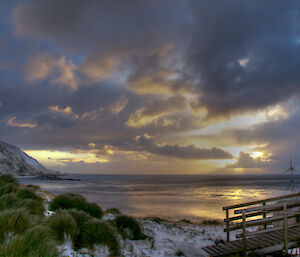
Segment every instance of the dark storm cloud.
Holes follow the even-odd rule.
[[[186,13],[182,12],[186,5],[185,1],[167,0],[162,2],[157,0],[153,1],[147,1],[131,0],[126,2],[121,0],[117,1],[101,0],[103,1],[91,0],[86,1],[76,0],[66,0],[42,1],[30,0],[21,2],[15,9],[13,19],[16,33],[20,35],[38,37],[46,40],[50,39],[75,48],[90,47],[109,47],[123,44],[130,45],[134,42],[138,44],[152,42],[164,38],[164,32],[175,33],[186,18]]]
[[[194,71],[195,76],[199,76],[200,82],[198,90],[202,93],[197,102],[192,107],[207,106],[210,115],[227,114],[259,109],[285,100],[294,95],[298,95],[300,87],[300,75],[299,71],[300,65],[300,46],[299,41],[300,29],[300,3],[295,1],[261,1],[257,0],[251,1],[204,1],[190,0],[191,10],[193,14],[193,22],[188,64]]]
[[[14,10],[13,19],[15,32],[19,35],[51,41],[55,45],[67,50],[74,49],[84,55],[79,70],[97,79],[109,76],[112,71],[121,67],[125,68],[120,63],[126,64],[126,69],[131,69],[128,84],[135,93],[151,93],[151,88],[165,87],[169,93],[185,89],[198,95],[198,100],[192,102],[191,106],[195,111],[201,107],[207,107],[209,116],[230,114],[260,109],[288,99],[292,96],[299,94],[300,42],[299,15],[300,3],[293,1],[263,1],[199,1],[195,0],[185,1],[93,1],[67,1],[39,1],[29,0],[20,2]],[[173,49],[165,56],[152,51],[172,42]],[[166,70],[177,73],[176,79],[170,80],[163,75]],[[179,52],[184,53],[180,59],[171,58]],[[163,61],[168,58],[174,62],[167,64]]]
[[[231,159],[233,158],[230,153],[219,148],[214,147],[210,149],[200,148],[196,147],[193,145],[186,146],[172,145],[167,144],[159,145],[155,144],[151,141],[145,143],[145,138],[139,139],[138,149],[151,153],[155,154],[182,159],[200,160],[207,159]]]
[[[219,148],[214,147],[212,148],[200,148],[193,145],[182,146],[175,144],[162,144],[157,142],[156,138],[150,136],[146,134],[143,135],[134,137],[134,138],[125,137],[113,138],[115,139],[102,140],[102,143],[98,142],[94,147],[94,149],[98,149],[100,151],[108,144],[113,147],[122,151],[137,151],[175,158],[179,159],[188,160],[195,160],[218,159],[232,159],[233,157],[230,153]]]
[[[207,109],[209,117],[229,115],[260,109],[285,101],[291,97],[299,95],[300,69],[300,3],[288,0],[250,1],[166,0],[162,1],[132,0],[127,1],[93,0],[20,0],[17,4],[3,5],[0,12],[5,21],[0,33],[0,100],[2,104],[0,111],[0,133],[4,140],[27,148],[44,149],[87,149],[90,142],[104,146],[109,145],[123,151],[137,151],[182,159],[220,159],[233,158],[228,152],[213,147],[203,149],[192,145],[184,146],[163,140],[166,135],[171,137],[174,133],[189,131],[202,126],[199,109]],[[299,125],[298,116],[293,115],[289,121],[276,121],[263,124],[248,130],[236,130],[223,134],[241,144],[254,143],[270,143],[266,148],[280,154],[282,148],[293,152],[299,140],[296,130],[289,127]],[[63,87],[70,72],[66,71],[65,77],[60,77],[66,64],[71,67],[77,82],[72,93]],[[34,57],[43,54],[50,56],[49,71],[38,71],[40,60]],[[136,125],[144,118],[149,119],[141,126],[125,126],[135,114]],[[145,133],[155,136],[155,140],[144,136],[136,137]],[[178,99],[169,105],[170,99]],[[37,124],[32,129],[29,124]],[[9,119],[12,126],[7,125]],[[213,145],[219,145],[216,140]],[[189,105],[195,112],[190,111]]]

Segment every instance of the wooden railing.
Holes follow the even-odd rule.
[[[288,238],[288,219],[293,218],[300,216],[300,212],[291,209],[300,206],[300,193],[288,195],[261,200],[244,203],[230,206],[223,207],[223,210],[226,211],[226,217],[224,220],[226,227],[223,232],[226,232],[227,241],[230,242],[230,232],[235,230],[242,229],[242,233],[236,236],[239,238],[243,237],[243,244],[244,254],[246,254],[247,244],[247,237],[266,232],[267,231],[282,229],[284,234],[283,243],[287,252]],[[275,227],[267,230],[267,224],[273,224],[277,221],[283,221],[283,226]],[[263,226],[262,230],[251,232],[247,232],[247,228],[256,226]],[[230,211],[232,210],[234,215],[230,216]]]

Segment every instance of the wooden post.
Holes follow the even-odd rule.
[[[226,209],[226,230],[227,242],[231,241],[230,240],[230,236],[229,225],[229,211],[230,210]]]
[[[288,254],[288,230],[287,213],[287,206],[286,202],[283,202],[283,216],[284,220],[283,221],[284,225],[283,223],[284,231],[284,248],[285,254]]]
[[[242,213],[242,226],[243,242],[243,253],[244,257],[248,256],[247,255],[247,249],[246,234],[246,220],[245,211],[243,208]]]
[[[266,219],[266,212],[264,209],[263,214],[263,219]],[[264,229],[267,229],[267,223],[264,223]],[[265,206],[267,204],[265,202],[261,205]]]

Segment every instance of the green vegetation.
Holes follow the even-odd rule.
[[[110,250],[111,255],[116,256],[118,256],[120,247],[116,236],[116,232],[107,224],[104,222],[100,221],[96,219],[91,219],[90,221],[86,222],[82,232],[82,239],[84,246],[85,246],[92,249],[95,244],[103,244],[108,246]]]
[[[2,185],[10,183],[14,184],[18,184],[17,181],[12,175],[8,174],[3,174],[5,175],[1,175],[0,178],[0,185]]]
[[[26,188],[22,188],[24,189],[20,189],[17,193],[17,197],[24,199],[32,199],[40,201],[42,201],[42,198],[36,195],[35,192],[30,189]]]
[[[41,201],[30,199],[24,199],[20,198],[14,193],[9,193],[0,197],[0,210],[13,209],[21,208],[23,207],[27,209],[31,214],[34,214],[42,216],[44,215],[45,209],[43,204]]]
[[[0,197],[4,195],[9,193],[16,192],[20,189],[19,188],[16,184],[12,183],[7,183],[9,184],[0,184]]]
[[[11,257],[21,256],[24,257],[57,257],[58,255],[56,248],[56,243],[52,238],[51,231],[47,227],[42,225],[38,225],[31,228],[22,233],[11,236],[7,235],[5,241],[0,246],[0,256]]]
[[[175,256],[182,256],[180,257],[184,256],[183,257],[185,256],[183,252],[180,250],[178,250],[175,254]]]
[[[24,257],[38,257],[42,256],[47,257],[54,257],[58,256],[56,248],[57,244],[49,227],[45,225],[44,208],[42,200],[39,196],[36,195],[32,189],[18,184],[16,180],[11,175],[2,175],[0,178],[0,256],[11,257],[21,256]]]
[[[79,249],[85,247],[93,250],[94,244],[102,244],[108,246],[112,255],[115,256],[119,254],[119,245],[114,231],[109,225],[104,222],[92,217],[92,216],[85,212],[74,209],[60,209],[48,219],[48,223],[52,230],[52,232],[55,236],[59,243],[63,243],[69,237],[72,241],[74,249]]]
[[[85,200],[85,198],[80,195],[76,194],[67,193],[67,194],[60,195],[53,199],[53,200],[50,204],[50,210],[55,211],[59,210],[60,209],[75,209],[87,212],[87,213],[96,218],[102,219],[103,213],[100,207],[94,203],[90,203]]]
[[[1,175],[0,178],[0,256],[11,257],[21,256],[24,257],[38,257],[42,256],[49,257],[54,257],[58,256],[56,249],[56,242],[52,237],[52,233],[49,227],[44,225],[44,206],[41,198],[35,194],[32,188],[19,185],[13,177],[9,175]]]
[[[68,212],[72,217],[75,221],[78,227],[81,228],[83,227],[84,223],[90,220],[91,218],[92,220],[92,216],[87,213],[86,212],[74,209],[70,209],[69,211],[68,209]]]
[[[180,220],[180,222],[188,224],[192,224],[193,223],[189,220],[187,219],[184,219]]]
[[[119,209],[117,208],[108,208],[110,209],[106,209],[104,213],[110,213],[116,215],[121,215],[121,213]]]
[[[212,220],[204,220],[200,223],[203,225],[221,225],[222,223],[222,221],[214,219],[210,219]]]
[[[59,210],[48,219],[48,222],[50,227],[53,231],[53,233],[58,241],[60,242],[58,243],[62,243],[65,241],[66,237],[69,237],[73,240],[71,241],[75,240],[76,235],[77,231],[76,222],[74,218],[70,215],[68,211],[64,210]]]
[[[0,242],[4,241],[6,236],[10,233],[17,234],[24,233],[30,226],[31,221],[30,220],[30,216],[27,210],[25,209],[17,209],[15,210],[7,210],[0,212]]]
[[[150,217],[148,218],[155,222],[159,224],[160,224],[165,221],[164,219],[157,217]]]
[[[40,186],[36,185],[29,184],[28,186],[27,184],[27,188],[32,189],[30,190],[36,191],[40,189]]]
[[[87,248],[92,249],[98,244],[109,246],[111,256],[116,256],[120,255],[120,248],[118,240],[118,232],[124,238],[128,238],[134,240],[145,239],[146,237],[142,232],[140,227],[135,219],[127,216],[122,216],[120,211],[115,208],[107,209],[104,213],[111,213],[118,216],[114,221],[101,221],[103,214],[101,208],[94,203],[87,202],[85,198],[79,195],[70,193],[57,196],[50,204],[50,209],[56,212],[49,217],[45,217],[45,212],[44,201],[38,194],[39,187],[31,185],[26,186],[18,184],[16,180],[10,175],[0,175],[0,256],[11,257],[21,256],[24,257],[57,257],[58,253],[56,249],[57,245],[62,244],[68,239],[72,240],[73,248],[76,249]]]
[[[126,238],[134,240],[142,240],[146,239],[146,237],[142,232],[140,226],[137,221],[133,218],[128,216],[122,215],[123,216],[118,216],[114,221],[114,223],[117,228],[117,229],[124,239],[125,238]]]

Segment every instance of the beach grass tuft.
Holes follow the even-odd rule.
[[[40,186],[36,185],[29,184],[28,186],[27,184],[27,188],[28,188],[34,191],[34,192],[38,190],[40,190]]]
[[[6,184],[0,184],[0,197],[4,195],[9,193],[16,192],[19,190],[19,186],[13,183],[8,183]]]
[[[19,256],[26,257],[58,257],[58,253],[56,249],[56,243],[52,236],[50,229],[47,227],[42,225],[38,225],[31,228],[26,231],[22,234],[12,235],[8,235],[0,246],[0,256],[11,257],[15,257]]]
[[[90,203],[85,200],[85,198],[80,195],[76,194],[66,193],[68,194],[63,194],[58,196],[54,198],[50,204],[50,210],[55,211],[59,210],[60,209],[75,209],[87,212],[87,213],[96,218],[102,219],[103,213],[101,209],[98,205],[94,203]]]
[[[117,208],[108,208],[110,209],[106,209],[104,212],[104,213],[108,213],[116,215],[121,215],[121,213],[119,209]]]
[[[12,175],[8,174],[2,174],[4,175],[0,175],[0,185],[3,184],[13,183],[14,184],[18,184],[17,181]]]
[[[133,218],[128,216],[122,215],[123,216],[118,216],[114,221],[114,223],[122,237],[134,240],[143,240],[147,238],[142,232],[141,228],[138,222]]]
[[[8,210],[5,210],[0,212],[0,242],[3,242],[6,236],[10,234],[13,235],[23,233],[30,227],[31,222],[32,218],[28,211],[25,209],[12,209]]]
[[[66,237],[70,237],[74,241],[77,233],[77,228],[75,219],[71,215],[68,210],[58,210],[56,213],[49,217],[48,222],[48,223],[54,234],[57,240],[61,243],[65,242]]]
[[[31,199],[22,199],[18,197],[15,193],[9,193],[0,197],[0,210],[13,209],[21,208],[23,207],[27,209],[31,214],[36,214],[42,216],[44,215],[45,209],[43,203],[40,201],[35,200]]]
[[[109,247],[111,255],[114,256],[118,256],[120,252],[120,248],[116,235],[116,233],[113,228],[106,223],[97,219],[92,219],[87,222],[84,225],[82,233],[82,241],[84,246],[91,249],[96,245],[99,244],[106,245]]]
[[[79,248],[83,247],[82,234],[83,228],[84,230],[85,223],[92,219],[93,217],[87,213],[86,212],[74,209],[70,209],[68,210],[64,210],[66,211],[72,216],[76,223],[76,227],[77,229],[76,234],[73,238],[72,243],[73,241],[73,247],[76,249],[81,249]]]
[[[221,220],[213,219],[207,219],[209,220],[204,220],[200,223],[203,225],[219,225],[223,224]]]
[[[24,199],[31,199],[39,201],[42,201],[42,198],[36,195],[34,191],[28,188],[22,188],[24,189],[20,189],[17,193],[17,197]]]

